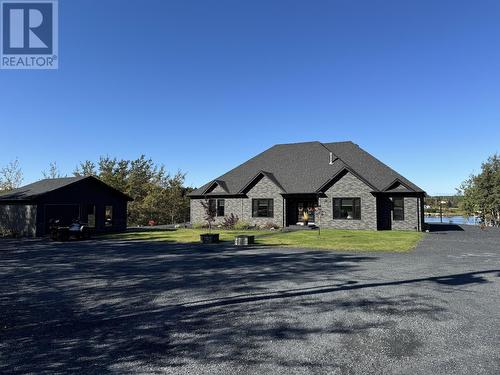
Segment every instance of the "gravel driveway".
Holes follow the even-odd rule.
[[[40,240],[0,241],[0,373],[75,373],[270,374],[497,374],[500,364],[500,230],[483,230],[466,226],[440,229],[427,235],[414,252],[408,254],[352,253],[282,249],[271,247],[242,250],[223,246],[206,247],[158,243],[107,241],[55,244]]]

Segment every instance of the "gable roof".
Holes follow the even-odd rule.
[[[384,192],[413,192],[413,189],[403,182],[398,178],[390,184],[385,190],[384,188]]]
[[[398,181],[406,187],[409,192],[424,193],[423,190],[371,155],[352,142],[338,142],[332,143],[306,142],[293,144],[280,144],[274,146],[198,189],[194,190],[189,196],[200,196],[216,181],[224,181],[228,195],[242,194],[247,186],[251,184],[253,180],[265,173],[283,192],[289,194],[316,193],[344,170],[348,170],[360,178],[376,192],[383,192],[390,188]],[[332,152],[332,159],[329,158]]]
[[[204,186],[206,186],[206,187],[203,192],[203,194],[212,194],[214,190],[218,187],[220,187],[224,192],[229,193],[225,182],[221,180],[216,179],[210,183]]]
[[[90,176],[83,176],[79,177],[69,177],[49,179],[44,179],[19,188],[5,192],[0,192],[0,202],[5,201],[31,201],[41,196],[79,182],[86,180],[94,180],[119,194],[124,196],[128,200],[132,200],[129,196],[108,185],[96,177]]]
[[[257,182],[264,177],[266,177],[272,182],[284,193],[286,192],[279,182],[272,173],[264,171],[259,171],[256,176],[249,181],[238,193],[243,194],[247,192],[251,188],[253,184]]]

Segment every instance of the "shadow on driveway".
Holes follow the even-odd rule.
[[[244,251],[222,246],[210,248],[154,243],[99,241],[83,243],[52,244],[41,241],[6,242],[2,243],[0,273],[0,373],[98,373],[145,372],[190,365],[215,366],[220,364],[253,365],[278,362],[283,366],[311,368],[315,364],[291,358],[288,362],[269,348],[270,342],[305,342],[315,335],[336,334],[349,335],[392,325],[391,321],[382,319],[358,320],[349,323],[334,317],[319,325],[303,318],[339,312],[353,314],[360,312],[393,317],[419,314],[437,320],[446,310],[441,304],[418,293],[411,293],[383,296],[374,293],[362,296],[347,295],[343,292],[409,284],[432,283],[456,286],[488,282],[483,276],[500,272],[494,270],[385,282],[360,282],[353,278],[378,257],[330,252],[269,249],[252,249]],[[299,287],[320,282],[320,287]]]

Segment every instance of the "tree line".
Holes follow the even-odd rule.
[[[167,172],[164,166],[154,163],[152,159],[141,156],[134,160],[119,159],[106,156],[101,156],[97,162],[87,160],[80,163],[73,172],[73,176],[95,176],[111,186],[125,193],[135,200],[129,204],[129,224],[136,225],[146,225],[153,221],[158,224],[169,224],[189,221],[189,200],[186,195],[194,189],[185,186],[185,174],[179,171],[173,175]],[[459,196],[447,198],[451,207],[458,205],[468,215],[478,215],[484,224],[500,226],[500,155],[495,154],[482,164],[480,174],[472,175],[457,189]],[[0,169],[0,192],[14,189],[22,185],[23,175],[19,161],[15,159]],[[42,172],[43,178],[55,178],[64,177],[54,161],[49,166],[48,170]],[[433,203],[432,196],[426,202]]]
[[[448,195],[449,196],[429,196],[425,198],[425,204],[434,207],[439,207],[441,202],[446,202],[446,204],[441,204],[443,207],[452,208],[459,208],[463,200],[463,196],[457,195],[452,196]]]
[[[130,196],[134,200],[128,205],[129,225],[166,224],[180,223],[189,221],[189,199],[186,195],[194,189],[185,186],[185,174],[179,171],[174,174],[169,174],[163,165],[158,165],[151,159],[143,155],[134,160],[119,159],[106,156],[101,156],[97,162],[89,160],[79,163],[73,172],[73,176],[94,176],[118,190]],[[7,191],[22,186],[23,174],[19,161],[17,159],[0,169],[0,191]],[[48,170],[42,172],[43,178],[54,178],[67,177],[60,172],[55,162],[49,164]]]
[[[481,172],[476,175],[472,175],[465,181],[462,184],[458,191],[463,197],[461,205],[464,210],[470,215],[478,215],[483,223],[487,225],[500,226],[500,155],[495,154],[482,164],[481,168]]]

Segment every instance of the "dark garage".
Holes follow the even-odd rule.
[[[68,225],[77,220],[88,225],[94,232],[115,232],[124,231],[127,226],[127,203],[132,200],[130,197],[106,184],[97,178],[90,176],[86,177],[73,177],[42,180],[8,192],[0,195],[0,229],[4,232],[25,236],[43,236],[48,234],[50,223],[54,220],[59,220],[61,225]]]

